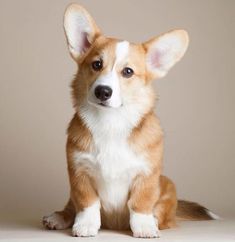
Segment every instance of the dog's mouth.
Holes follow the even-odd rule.
[[[112,108],[112,106],[111,106],[106,102],[95,102],[97,103],[92,103],[99,107],[108,108]]]
[[[106,102],[95,102],[88,100],[88,103],[93,106],[97,108],[106,109],[114,109],[119,108],[123,106],[123,104],[121,104],[121,105],[117,107],[113,107],[113,106]]]
[[[88,100],[88,103],[91,105],[96,107],[97,108],[111,108],[113,107],[108,104],[109,103],[101,102],[93,102]]]
[[[100,105],[100,106],[110,108],[110,106],[105,103],[101,102],[97,104]]]

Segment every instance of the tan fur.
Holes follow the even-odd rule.
[[[73,155],[76,150],[85,151],[89,150],[90,145],[91,141],[91,136],[90,132],[83,123],[81,119],[75,114],[71,122],[68,129],[67,150],[66,148],[67,153],[68,169],[70,181],[71,189],[71,199],[77,211],[81,211],[85,207],[87,207],[93,203],[97,198],[97,194],[95,190],[95,186],[93,181],[87,172],[85,168],[81,167],[78,169],[74,160]]]
[[[131,145],[135,151],[141,154],[145,154],[148,158],[148,160],[151,164],[151,173],[147,176],[142,175],[135,177],[137,178],[133,181],[133,185],[130,192],[130,198],[129,205],[134,211],[142,213],[152,213],[154,206],[157,201],[159,197],[159,178],[161,173],[162,163],[163,147],[162,132],[160,127],[159,122],[152,110],[147,114],[146,114],[137,127],[133,130],[129,141]],[[152,133],[157,134],[152,136]]]
[[[216,219],[220,218],[216,215],[215,214],[213,218],[208,212],[209,210],[201,205],[197,203],[183,200],[179,200],[178,203],[176,214],[177,220],[209,220]]]
[[[162,169],[163,147],[163,134],[158,119],[153,111],[156,98],[151,84],[146,77],[146,71],[144,61],[145,50],[141,44],[132,44],[128,64],[137,70],[136,76],[127,80],[128,83],[123,83],[123,85],[128,85],[127,91],[131,91],[133,85],[140,85],[145,88],[148,93],[149,104],[145,109],[145,113],[137,126],[133,130],[130,135],[129,140],[130,147],[137,153],[146,155],[147,159],[150,163],[151,168],[151,172],[148,176],[144,175],[140,175],[135,178],[130,189],[129,205],[134,211],[142,213],[150,213],[156,209],[157,202],[160,198],[161,194],[161,185],[160,178]],[[68,132],[67,152],[68,164],[68,168],[71,186],[71,194],[72,200],[76,205],[78,210],[86,207],[94,201],[97,197],[95,186],[84,168],[75,168],[73,158],[74,151],[88,151],[92,140],[90,132],[87,128],[77,113],[69,125]],[[77,104],[87,96],[85,91],[92,83],[96,78],[97,73],[86,70],[87,66],[95,57],[99,53],[103,51],[103,56],[110,60],[109,65],[104,68],[103,73],[107,72],[112,66],[113,62],[114,54],[112,47],[116,44],[117,40],[109,39],[102,37],[98,37],[91,49],[84,58],[82,63],[80,63],[82,71],[78,73],[72,84],[74,105],[77,108],[79,108]],[[164,216],[167,212],[163,212],[158,216]],[[159,218],[160,222],[166,220]],[[84,84],[81,80],[87,80]],[[161,205],[166,202],[163,199]],[[138,101],[138,97],[133,101]]]
[[[65,222],[70,226],[72,226],[73,222],[74,222],[75,214],[75,210],[73,202],[72,202],[70,198],[69,200],[64,209],[64,210],[56,212],[58,215],[62,216]]]
[[[165,176],[161,176],[160,179],[160,187],[161,191],[160,193],[160,197],[155,206],[155,214],[159,221],[159,228],[161,229],[165,229],[173,227],[176,225],[175,217],[177,205],[177,199],[175,186],[173,182],[168,178]]]
[[[175,186],[171,180],[162,175],[163,143],[163,135],[158,118],[154,112],[154,107],[156,98],[151,81],[156,77],[154,73],[150,72],[146,64],[147,54],[153,43],[157,41],[159,37],[142,44],[136,44],[130,43],[129,48],[129,54],[124,63],[119,63],[116,67],[123,96],[127,97],[134,103],[141,105],[144,99],[144,107],[141,118],[132,130],[128,138],[128,144],[135,154],[144,156],[150,170],[148,174],[140,173],[133,179],[126,204],[130,209],[138,213],[147,214],[154,214],[158,219],[160,229],[170,228],[176,225],[176,219],[177,199]],[[120,40],[104,37],[93,20],[84,9],[74,5],[74,9],[85,11],[93,30],[90,37],[91,47],[84,53],[79,56],[70,49],[71,54],[79,66],[78,71],[71,85],[73,102],[76,111],[67,131],[68,136],[66,149],[67,153],[68,170],[70,181],[71,194],[70,199],[64,210],[57,213],[64,218],[67,224],[72,224],[75,214],[83,210],[93,204],[98,199],[97,186],[85,167],[77,164],[74,155],[77,152],[89,152],[93,144],[93,138],[89,129],[80,114],[80,109],[83,102],[87,99],[88,91],[98,76],[109,72],[113,67],[115,60],[115,46]],[[104,212],[101,207],[102,227],[113,227],[108,223],[111,223],[113,214],[109,214]],[[104,67],[98,72],[91,69],[91,65],[92,61],[96,60],[102,56]],[[122,78],[121,71],[124,66],[130,66],[134,71],[134,75],[128,79]],[[175,32],[180,35],[185,42],[185,47],[188,40],[184,30]],[[125,212],[120,219],[121,223],[128,223],[129,215]],[[181,205],[181,217],[192,218],[188,212],[184,212]],[[139,97],[138,90],[142,90],[144,97]],[[182,57],[175,55],[175,63]]]
[[[152,168],[151,173],[149,176],[140,175],[136,177],[130,190],[129,205],[134,211],[142,213],[150,213],[154,210],[158,214],[158,218],[160,222],[159,227],[162,228],[170,227],[175,225],[175,212],[177,201],[176,199],[175,190],[170,188],[175,186],[167,179],[161,176],[163,152],[163,134],[160,126],[159,121],[153,111],[153,107],[155,96],[152,94],[152,101],[148,108],[146,108],[146,113],[138,125],[132,132],[129,138],[130,145],[136,153],[145,154],[147,156]],[[72,155],[75,150],[80,151],[85,151],[89,150],[89,146],[92,138],[90,133],[78,115],[75,115],[68,129],[68,141],[67,146],[68,164],[71,186],[71,194],[75,203],[79,204],[79,211],[82,207],[86,207],[96,199],[95,186],[84,169],[82,168],[74,170],[74,164]],[[166,194],[169,198],[165,199]],[[103,216],[104,220],[107,216]]]

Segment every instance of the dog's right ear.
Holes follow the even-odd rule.
[[[64,15],[64,27],[67,39],[69,50],[72,56],[75,61],[78,61],[83,54],[88,50],[96,38],[100,35],[100,31],[95,22],[88,12],[81,6],[77,4],[72,4],[67,7],[67,8]]]

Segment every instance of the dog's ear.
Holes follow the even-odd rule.
[[[147,69],[150,74],[150,78],[153,79],[159,78],[165,76],[171,67],[182,58],[186,51],[188,46],[189,40],[187,32],[184,30],[173,30],[162,35],[158,37],[152,39],[148,41],[143,44],[146,51],[146,61]]]
[[[74,4],[69,5],[66,10],[64,16],[64,27],[67,39],[69,50],[72,56],[75,60],[76,61],[87,51],[94,41],[100,34],[100,31],[95,22],[88,12],[82,6],[72,3]]]

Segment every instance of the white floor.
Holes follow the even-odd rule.
[[[118,241],[128,242],[135,241],[143,241],[143,239],[137,239],[132,237],[130,231],[113,231],[101,230],[98,236],[89,238],[76,238],[71,236],[71,230],[59,231],[52,231],[46,230],[41,226],[40,221],[15,220],[11,219],[11,220],[0,221],[0,241],[14,242],[27,241],[33,242],[48,241],[48,242],[53,241],[59,242],[66,241],[82,241],[86,242],[97,241],[107,242]],[[144,241],[148,241],[169,242],[176,242],[195,241],[199,242],[206,241],[217,241],[221,242],[226,241],[235,241],[235,219],[226,219],[222,220],[199,222],[181,222],[178,228],[161,231],[162,235],[160,239],[144,239]]]

